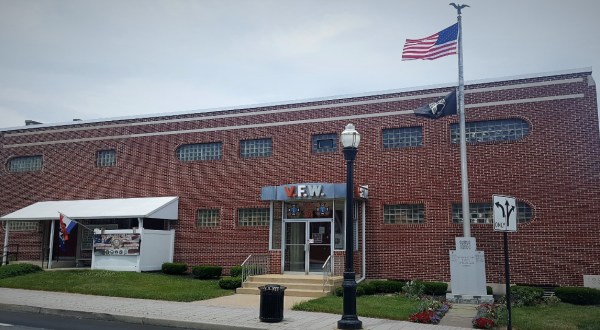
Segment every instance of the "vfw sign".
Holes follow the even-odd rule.
[[[325,193],[322,185],[318,184],[314,185],[308,185],[301,184],[297,185],[284,186],[285,195],[289,198],[303,198],[320,197],[324,197]]]
[[[517,215],[516,198],[508,196],[497,195],[493,195],[494,225],[494,231],[513,232],[517,232]]]

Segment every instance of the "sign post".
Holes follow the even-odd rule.
[[[512,330],[511,304],[510,285],[510,270],[509,263],[508,240],[508,232],[517,232],[517,215],[516,200],[514,197],[498,195],[493,195],[494,225],[494,231],[499,231],[503,232],[505,267],[506,294],[507,312],[507,329]]]

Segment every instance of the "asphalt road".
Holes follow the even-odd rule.
[[[96,330],[104,330],[108,329],[115,330],[125,329],[132,330],[138,329],[157,330],[175,330],[184,328],[179,328],[158,326],[135,324],[122,322],[70,317],[66,317],[55,315],[25,312],[7,311],[0,310],[0,330],[50,329],[57,330],[71,330],[75,329]]]

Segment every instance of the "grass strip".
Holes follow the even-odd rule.
[[[186,276],[177,276],[154,273],[121,272],[98,270],[67,270],[63,271],[47,271],[2,279],[0,279],[0,287],[75,293],[106,296],[188,302],[209,299],[233,294],[232,291],[221,289],[218,285],[218,280],[199,280]]]

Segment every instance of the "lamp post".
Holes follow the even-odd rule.
[[[362,329],[362,322],[358,319],[356,311],[356,290],[357,284],[355,279],[355,275],[353,263],[354,234],[353,225],[354,221],[353,198],[353,163],[357,153],[360,140],[360,135],[355,129],[354,124],[348,124],[345,129],[341,134],[340,139],[342,146],[347,169],[346,190],[346,227],[345,244],[346,248],[344,277],[342,286],[343,288],[343,316],[338,322],[338,329]]]

